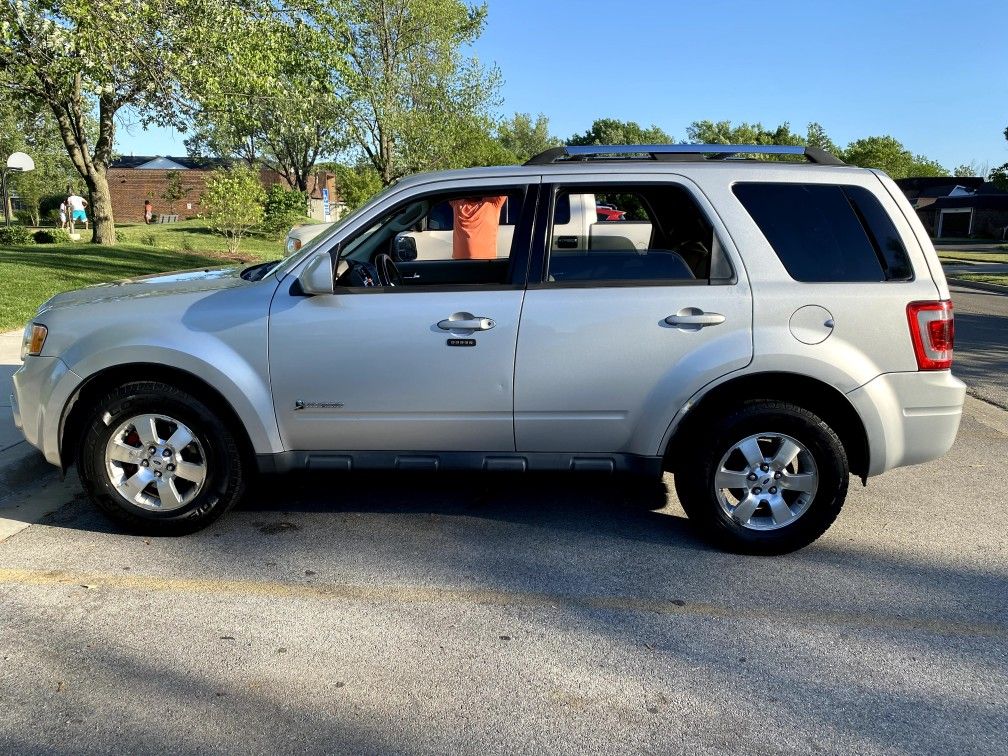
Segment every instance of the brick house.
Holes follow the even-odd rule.
[[[171,157],[129,156],[111,162],[107,171],[114,217],[121,222],[144,222],[144,201],[150,199],[155,215],[169,214],[169,208],[161,196],[167,188],[170,174],[176,170],[179,174],[185,197],[175,202],[174,214],[184,218],[196,216],[203,210],[198,202],[206,186],[206,182],[215,168],[224,165],[224,161],[182,157]]]
[[[178,215],[180,219],[192,218],[204,212],[199,200],[206,187],[206,183],[214,170],[227,165],[227,161],[219,159],[167,156],[128,156],[111,162],[107,171],[114,217],[120,222],[144,222],[144,200],[151,200],[154,215]],[[323,220],[322,189],[328,187],[333,216],[335,220],[339,206],[334,174],[319,170],[309,179],[308,194],[312,217]],[[172,172],[178,173],[185,196],[174,203],[174,211],[170,210],[166,201],[161,198],[167,188]],[[265,188],[278,183],[286,187],[286,182],[278,173],[263,169],[259,175]]]
[[[982,238],[1003,239],[1008,238],[1008,193],[979,177],[912,177],[896,180],[896,184],[903,190],[932,238]]]

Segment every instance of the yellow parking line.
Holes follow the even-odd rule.
[[[916,631],[945,635],[972,637],[1008,637],[1008,626],[994,622],[974,622],[951,619],[910,617],[853,612],[808,612],[755,607],[735,607],[709,603],[629,596],[568,595],[510,591],[490,588],[459,588],[392,585],[302,584],[273,581],[255,581],[160,577],[148,575],[111,573],[90,573],[56,570],[0,569],[0,586],[51,586],[84,587],[94,590],[155,592],[193,594],[257,596],[269,598],[302,598],[349,602],[444,603],[498,606],[516,608],[569,608],[666,615],[691,615],[717,619],[782,621],[797,625],[834,625],[866,629]]]

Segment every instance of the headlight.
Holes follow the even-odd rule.
[[[301,248],[301,243],[300,239],[288,237],[286,244],[286,250],[288,254],[292,254]]]
[[[23,361],[26,356],[36,356],[41,353],[47,334],[47,327],[41,324],[31,323],[25,327],[21,352],[21,360]]]

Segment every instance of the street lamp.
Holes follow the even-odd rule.
[[[10,207],[8,195],[7,179],[9,172],[27,172],[35,169],[35,165],[33,159],[25,153],[21,152],[15,152],[8,157],[0,182],[2,185],[2,192],[4,207],[5,225],[10,227]]]

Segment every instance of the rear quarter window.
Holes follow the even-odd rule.
[[[739,183],[733,186],[733,192],[759,227],[791,277],[800,282],[874,282],[890,280],[908,280],[912,278],[912,267],[899,234],[885,210],[871,192],[861,187],[847,185],[782,183]]]

